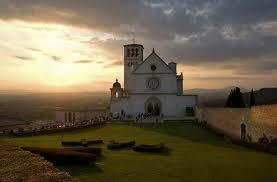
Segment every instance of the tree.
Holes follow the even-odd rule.
[[[227,99],[225,107],[240,108],[245,108],[245,104],[243,100],[242,94],[239,87],[237,87],[231,90],[229,95]]]
[[[228,97],[226,102],[225,107],[231,107],[231,102],[233,91],[233,89],[231,89],[231,90]]]
[[[256,106],[255,99],[254,92],[252,88],[250,95],[250,107],[254,106],[255,104]]]

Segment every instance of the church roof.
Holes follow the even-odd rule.
[[[168,64],[164,61],[163,60],[158,54],[156,54],[155,50],[153,47],[152,53],[145,59],[143,60],[145,61],[141,62],[143,63],[136,67],[136,68],[133,72],[133,73],[137,71],[145,62],[147,62],[151,56],[155,56],[158,57],[161,62],[168,68],[173,72],[171,73],[175,73],[169,65],[168,67]]]

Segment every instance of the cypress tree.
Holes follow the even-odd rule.
[[[232,88],[229,94],[226,102],[225,107],[231,107],[231,100],[232,96],[233,92],[232,94],[233,91]]]
[[[252,88],[250,95],[250,107],[254,106],[255,104],[256,106],[255,99],[254,92]]]
[[[243,100],[242,94],[239,87],[237,87],[231,90],[225,105],[226,107],[239,108],[245,108],[245,104]]]

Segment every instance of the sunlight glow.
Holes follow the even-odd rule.
[[[108,84],[98,84],[99,82],[112,84],[112,81],[107,81],[116,75],[123,78],[122,72],[119,67],[113,67],[112,69],[106,66],[114,62],[110,58],[109,52],[86,42],[93,38],[97,37],[97,41],[101,43],[114,36],[103,33],[90,30],[55,24],[28,23],[21,21],[0,21],[0,42],[0,66],[6,70],[0,73],[0,81],[9,89],[16,89],[13,87],[34,87],[43,86],[50,91],[64,89],[67,87],[74,87],[98,90],[105,90],[109,88]],[[80,60],[87,60],[87,63],[75,63]],[[120,60],[122,55],[118,55]],[[80,84],[89,84],[82,86]],[[21,83],[19,84],[11,84],[13,83]]]

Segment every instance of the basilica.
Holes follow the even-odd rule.
[[[120,116],[127,116],[134,119],[138,115],[143,114],[149,116],[161,116],[169,120],[184,119],[194,117],[194,111],[197,101],[197,95],[183,95],[183,73],[177,74],[177,64],[173,62],[166,63],[164,60],[157,55],[154,49],[150,55],[144,60],[143,53],[144,49],[143,45],[137,44],[129,44],[124,46],[124,86],[122,86],[117,78],[111,89],[111,101],[110,106],[112,114],[116,114]]]

